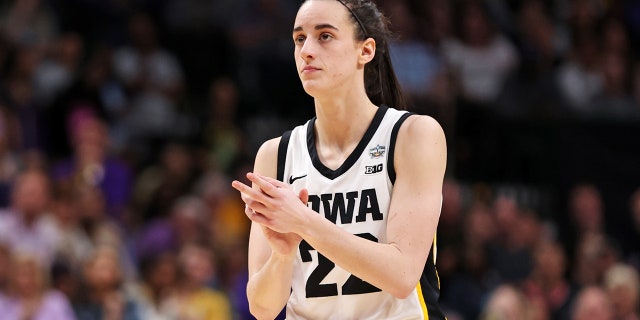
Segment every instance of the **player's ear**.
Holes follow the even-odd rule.
[[[360,57],[359,62],[363,64],[363,65],[371,61],[375,57],[376,49],[376,43],[374,39],[372,38],[368,38],[362,42],[360,46]]]

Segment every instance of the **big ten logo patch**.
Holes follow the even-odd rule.
[[[370,166],[366,166],[365,169],[365,174],[369,175],[372,174],[378,173],[383,171],[383,164],[377,164],[379,165]]]

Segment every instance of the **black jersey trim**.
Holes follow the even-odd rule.
[[[277,165],[277,180],[285,182],[284,175],[285,167],[287,151],[290,138],[292,131],[290,130],[285,132],[282,136],[278,146]]]
[[[396,179],[396,174],[394,160],[395,151],[395,147],[399,130],[401,126],[408,117],[415,113],[407,112],[400,117],[394,125],[391,132],[390,141],[389,151],[387,161],[387,170],[389,178],[392,184],[394,184]]]
[[[433,255],[435,247],[433,243],[420,280],[420,285],[427,309],[429,320],[446,320],[446,318],[438,303],[440,292],[439,281]]]
[[[307,129],[307,144],[309,155],[314,166],[324,177],[332,180],[340,176],[351,168],[362,154],[381,123],[389,107],[383,105],[379,107],[373,119],[359,143],[341,166],[335,170],[330,169],[323,164],[319,158],[316,147],[314,126],[316,118],[315,117],[309,121]]]

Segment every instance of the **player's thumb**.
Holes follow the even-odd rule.
[[[305,188],[301,190],[300,189],[299,196],[300,200],[306,205],[308,201],[309,197],[309,194],[307,189]]]

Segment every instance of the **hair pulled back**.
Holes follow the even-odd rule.
[[[400,109],[406,109],[407,105],[406,100],[399,85],[391,60],[389,49],[389,40],[393,37],[389,27],[390,21],[378,8],[373,0],[335,0],[344,5],[348,10],[354,26],[356,40],[363,41],[369,38],[373,38],[376,43],[376,53],[373,59],[365,65],[364,76],[366,92],[370,100],[377,105],[385,105]]]

